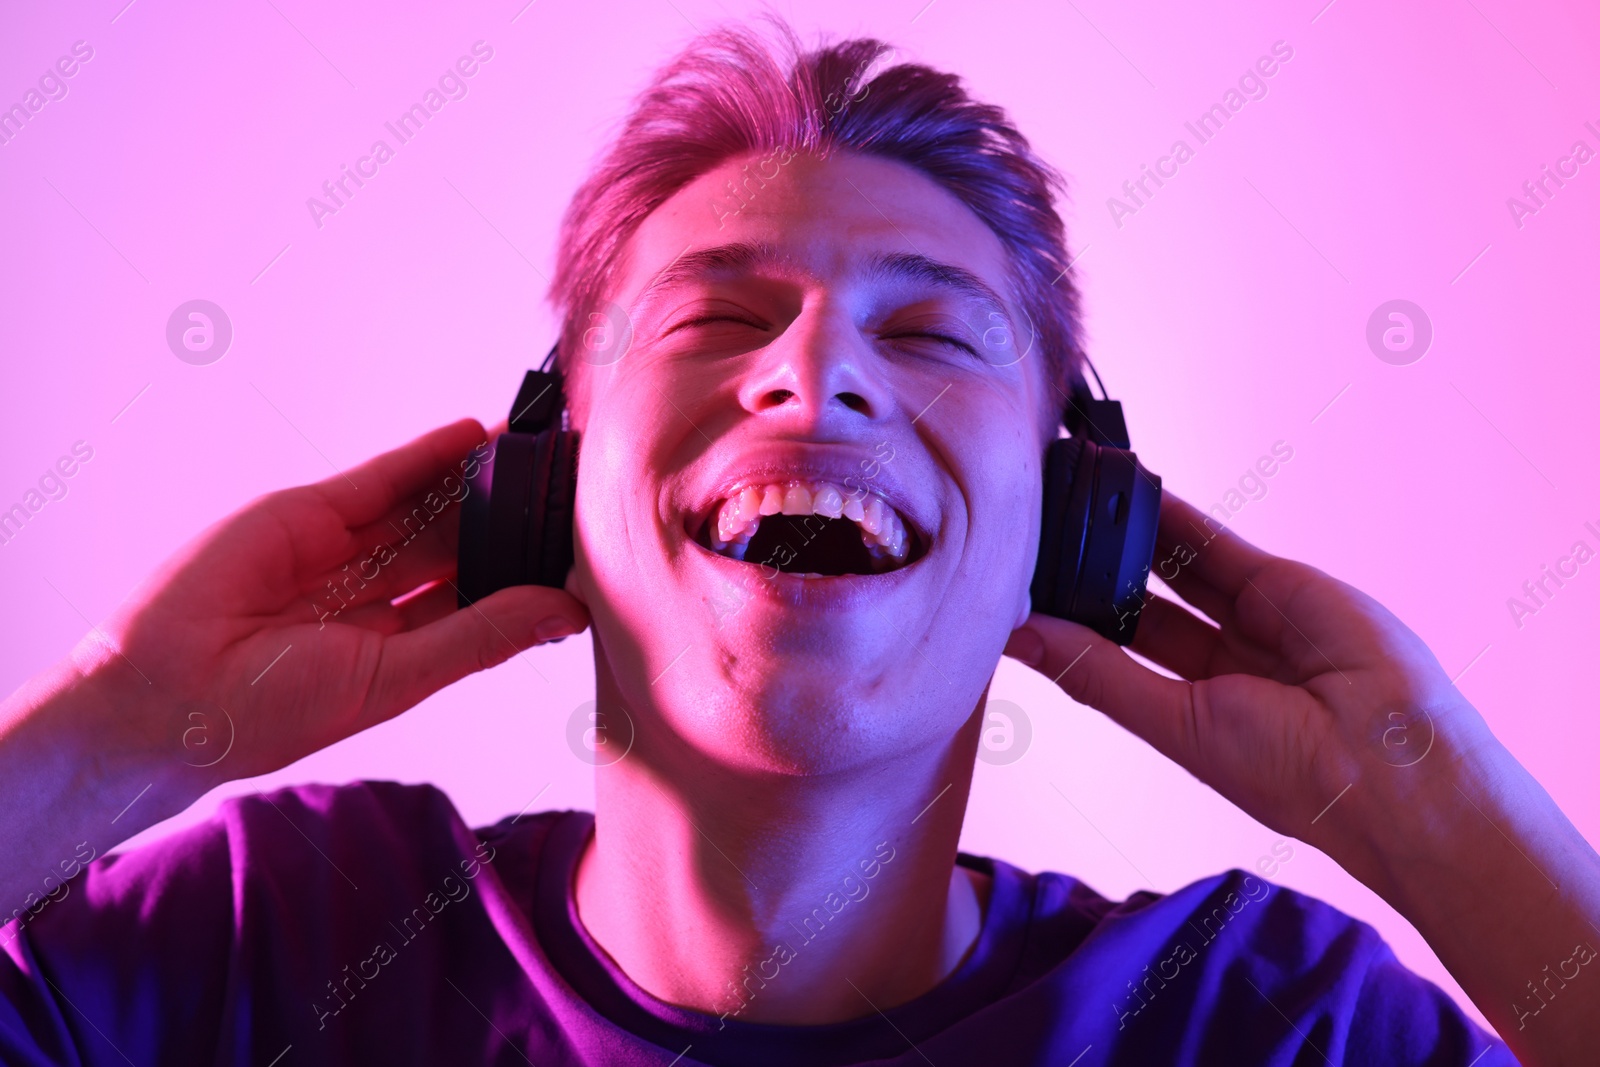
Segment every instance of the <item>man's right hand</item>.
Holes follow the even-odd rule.
[[[231,739],[229,754],[214,765],[222,780],[264,774],[394,716],[469,673],[498,664],[526,647],[585,629],[589,613],[569,592],[538,586],[509,587],[457,611],[455,578],[463,479],[488,455],[484,427],[470,419],[445,426],[323,482],[267,494],[204,532],[154,573],[74,655],[81,669],[93,673],[122,658],[134,669],[115,672],[130,686],[128,706],[142,708],[150,731],[168,739],[175,758],[197,767],[217,758]]]
[[[498,664],[526,647],[583,630],[590,620],[586,607],[567,591],[537,586],[508,587],[458,611],[454,584],[463,478],[487,455],[485,430],[471,419],[450,424],[323,482],[267,494],[210,528],[174,555],[63,660],[0,702],[0,856],[0,924],[20,905],[39,908],[51,875],[84,839],[100,852],[189,804],[223,781],[265,774],[398,714],[467,674]]]

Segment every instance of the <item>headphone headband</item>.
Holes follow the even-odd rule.
[[[1075,370],[1062,423],[1072,436],[1087,439],[1097,444],[1125,450],[1132,448],[1120,402],[1110,398],[1094,366],[1085,354],[1082,361],[1099,385],[1102,399],[1095,398],[1081,369]]]
[[[558,346],[553,344],[540,369],[527,371],[508,418],[509,432],[538,434],[554,424],[559,425],[560,416],[565,406],[564,377],[554,365]]]

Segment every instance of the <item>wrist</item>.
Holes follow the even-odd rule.
[[[205,790],[205,784],[166,754],[158,703],[114,669],[86,671],[70,658],[37,675],[0,704],[0,856],[0,916],[36,915],[82,867],[145,828],[184,809]]]
[[[73,810],[117,843],[145,827],[181,811],[220,781],[213,770],[186,765],[182,716],[138,668],[113,651],[87,664],[76,649],[74,655],[41,674],[8,700],[3,731],[4,765],[10,769],[26,763],[39,800]]]
[[[1446,707],[1406,712],[1405,717],[1379,720],[1385,731],[1368,758],[1356,767],[1345,795],[1319,818],[1321,832],[1308,839],[1408,917],[1419,902],[1413,898],[1438,887],[1438,878],[1461,878],[1485,862],[1484,833],[1506,842],[1489,823],[1499,825],[1528,798],[1517,796],[1519,787],[1539,788],[1491,732],[1473,707],[1459,699]],[[1402,745],[1390,740],[1401,730],[1410,735]]]
[[[1412,766],[1366,768],[1325,822],[1342,815],[1324,850],[1410,922],[1523,1063],[1585,1062],[1597,1036],[1596,993],[1586,985],[1572,991],[1549,1012],[1534,983],[1579,951],[1589,951],[1600,928],[1600,858],[1542,788],[1462,700],[1465,711],[1442,724],[1429,755]]]
[[[1386,901],[1432,943],[1448,931],[1474,925],[1504,911],[1504,901],[1517,900],[1528,934],[1559,917],[1576,921],[1571,932],[1589,936],[1600,924],[1600,858],[1547,792],[1488,729],[1474,709],[1462,699],[1458,708],[1432,715],[1436,732],[1426,758],[1401,767],[1379,761],[1362,769],[1342,800],[1328,812],[1308,839]],[[1501,917],[1499,929],[1507,936],[1524,922]]]

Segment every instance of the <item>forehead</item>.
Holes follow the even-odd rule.
[[[845,279],[882,287],[937,288],[979,309],[1012,318],[1005,248],[985,223],[953,194],[916,169],[894,161],[847,153],[820,159],[801,152],[780,165],[783,155],[751,155],[728,160],[679,190],[642,222],[628,248],[619,289],[629,303],[659,296],[694,283],[753,275],[815,281]]]

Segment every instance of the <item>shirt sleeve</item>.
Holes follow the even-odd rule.
[[[1190,915],[1191,928],[1203,934],[1218,926],[1214,945],[1200,950],[1212,955],[1211,988],[1203,992],[1196,1008],[1214,1017],[1235,1020],[1228,1030],[1240,1030],[1239,1019],[1263,1041],[1256,1062],[1360,1064],[1364,1067],[1506,1067],[1518,1063],[1504,1043],[1481,1027],[1441,988],[1402,965],[1374,927],[1316,898],[1266,882],[1241,870],[1201,883],[1210,893]],[[1231,923],[1249,922],[1238,937],[1230,935]],[[1241,917],[1228,919],[1230,896]],[[1231,1035],[1219,1047],[1233,1048]]]
[[[1373,934],[1375,945],[1352,1013],[1346,1049],[1349,1063],[1391,1063],[1433,1067],[1517,1067],[1518,1063],[1505,1043],[1479,1026],[1441,988],[1403,966],[1386,943]]]
[[[397,1051],[383,1062],[422,1062],[423,1043],[449,1014],[435,1001],[457,995],[437,980],[454,952],[496,961],[494,930],[477,903],[462,906],[468,882],[478,870],[472,838],[447,796],[432,786],[365,781],[339,785],[304,785],[227,799],[211,818],[138,849],[94,860],[34,915],[0,930],[0,1065],[266,1064],[296,1043],[294,1062],[362,1063],[376,1038]],[[325,1022],[345,1009],[338,990],[358,988],[360,966],[374,954],[374,940],[432,927],[437,915],[440,932],[407,950],[404,973],[386,978],[384,998],[357,1000],[336,1029]]]
[[[65,892],[0,928],[0,1063],[21,1065],[209,1062],[217,1047],[234,927],[230,849],[225,825],[213,819],[128,853],[101,857],[64,884]]]

